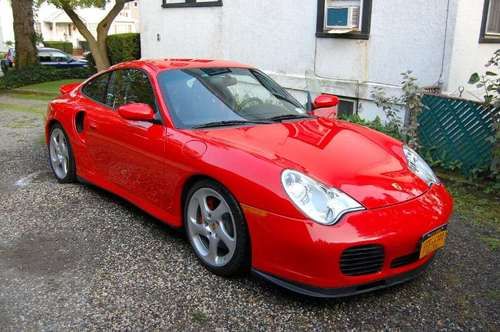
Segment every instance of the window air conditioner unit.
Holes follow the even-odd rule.
[[[326,22],[325,26],[326,30],[330,30],[334,33],[339,32],[346,31],[346,32],[359,29],[360,10],[360,6],[352,6],[346,7],[332,6],[326,8]]]

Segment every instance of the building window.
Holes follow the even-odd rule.
[[[484,4],[483,15],[480,37],[480,42],[485,43],[500,43],[500,0],[485,0]]]
[[[222,0],[162,0],[162,7],[165,8],[172,8],[193,7],[202,7],[221,6],[223,5]]]
[[[357,109],[358,105],[357,100],[340,97],[339,103],[337,107],[337,117],[341,119],[348,118],[352,116],[357,113]]]
[[[322,38],[338,38],[361,39],[369,39],[371,16],[372,0],[318,0],[317,29],[316,36]]]

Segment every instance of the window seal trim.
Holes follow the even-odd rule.
[[[494,35],[488,34],[486,30],[487,28],[488,18],[490,6],[490,0],[485,0],[484,2],[482,19],[480,33],[479,39],[479,43],[500,43],[500,35],[496,36]]]
[[[167,0],[162,0],[162,8],[185,8],[216,7],[222,7],[223,5],[223,1],[221,0],[199,2],[195,0],[185,0],[185,2],[175,3],[167,3]]]
[[[324,28],[325,12],[325,4],[326,0],[318,0],[317,20],[316,35],[317,38],[331,38],[346,39],[365,40],[369,40],[371,27],[372,4],[372,0],[362,0],[362,14],[361,31],[357,32],[351,32],[343,34],[332,34],[325,32]]]

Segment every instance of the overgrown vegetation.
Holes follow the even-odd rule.
[[[496,115],[494,119],[495,131],[495,135],[489,138],[488,139],[494,144],[492,162],[489,169],[479,170],[479,175],[484,175],[491,180],[489,187],[489,191],[500,192],[500,48],[493,55],[486,65],[487,70],[483,73],[473,73],[469,80],[469,84],[475,85],[479,89],[484,89],[484,102],[487,107],[496,107],[497,109]]]
[[[454,200],[454,209],[463,220],[471,223],[477,226],[479,237],[484,244],[488,246],[491,250],[500,250],[500,197],[484,191],[484,184],[469,180],[450,172],[442,171],[438,171],[438,176],[444,181]]]
[[[84,79],[90,77],[95,71],[90,68],[75,68],[59,69],[47,66],[43,66],[34,66],[19,70],[18,69],[10,70],[2,77],[0,77],[0,90],[11,89],[31,84],[54,81],[65,79]]]
[[[355,114],[350,116],[341,116],[340,119],[365,126],[375,130],[379,131],[395,138],[399,140],[403,140],[403,135],[398,124],[394,121],[390,121],[384,124],[378,115],[373,121],[366,120],[361,118],[358,114]]]
[[[403,140],[411,147],[414,149],[419,149],[418,134],[418,117],[423,109],[422,98],[424,94],[423,90],[417,84],[417,78],[412,75],[412,71],[408,71],[401,74],[402,76],[402,94],[399,96],[387,96],[384,89],[380,88],[375,88],[372,93],[372,95],[378,107],[382,108],[386,115],[388,122],[391,126],[398,126],[401,128]],[[407,120],[403,127],[397,115],[400,109],[402,108],[406,110]]]
[[[111,35],[107,37],[106,42],[109,57],[111,64],[138,59],[141,57],[140,38],[140,33],[125,33],[119,34]]]
[[[107,52],[109,57],[109,61],[111,65],[126,61],[140,59],[141,55],[140,42],[140,33],[125,33],[123,34],[118,34],[112,35],[107,37],[106,42]],[[91,67],[96,67],[94,58],[91,52],[86,55],[86,59]],[[82,43],[83,46],[86,43]]]

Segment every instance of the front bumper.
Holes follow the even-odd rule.
[[[297,219],[285,217],[243,205],[252,241],[252,268],[257,275],[291,290],[311,296],[332,297],[351,295],[394,285],[416,277],[429,263],[433,255],[419,259],[416,255],[423,235],[447,223],[452,210],[452,200],[442,185],[433,185],[425,194],[406,202],[381,208],[355,212],[345,215],[339,223],[329,226],[322,225],[306,219]],[[384,253],[383,263],[379,271],[369,274],[353,276],[344,274],[340,267],[340,257],[346,249],[364,245],[378,245],[383,247]],[[401,263],[401,258],[405,264],[394,264]],[[405,257],[411,258],[404,261]]]
[[[433,258],[433,257],[419,267],[413,270],[384,279],[379,280],[366,284],[340,288],[322,288],[290,282],[282,279],[259,271],[254,269],[252,271],[253,274],[262,279],[270,282],[293,292],[310,297],[323,298],[337,298],[357,295],[397,285],[414,279],[421,275],[431,263]]]

